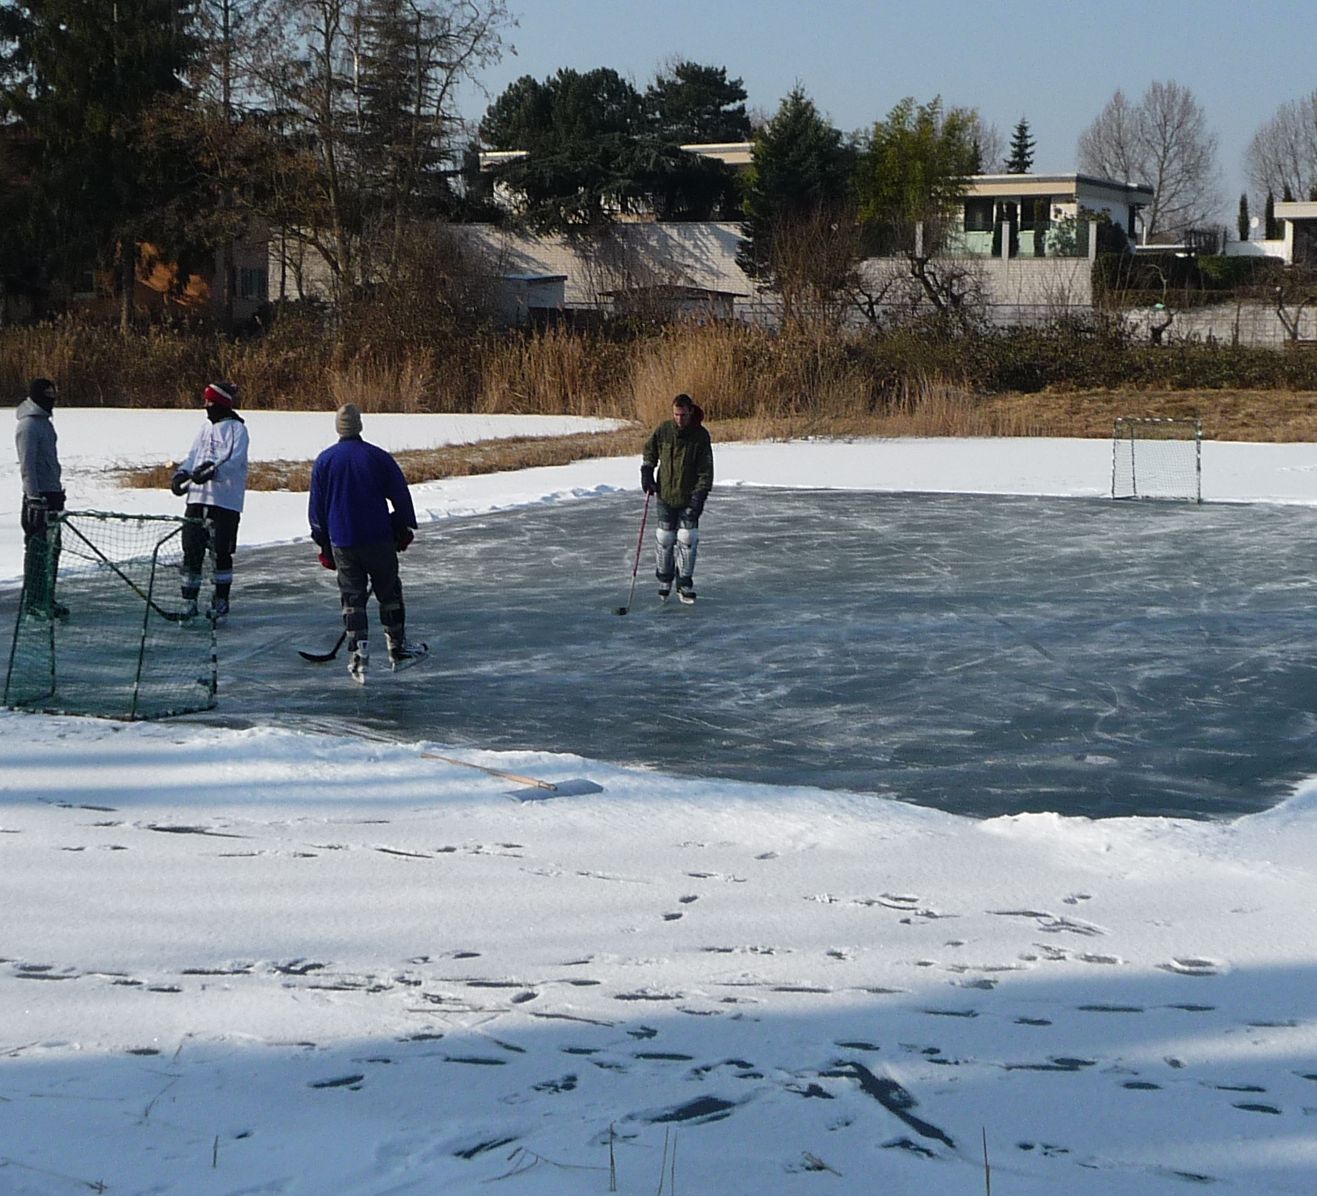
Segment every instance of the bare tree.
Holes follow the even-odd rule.
[[[463,128],[456,112],[456,89],[502,53],[502,30],[512,22],[504,0],[279,0],[282,40],[271,36],[263,80],[296,148],[283,165],[288,208],[297,212],[288,232],[315,249],[327,264],[335,298],[397,266],[417,216],[437,214],[460,151]]]
[[[1081,134],[1078,145],[1078,162],[1081,170],[1107,178],[1125,182],[1144,182],[1144,164],[1141,157],[1138,111],[1127,99],[1122,90],[1118,89],[1095,121]]]
[[[868,258],[854,272],[853,283],[848,296],[854,311],[875,327],[896,327],[932,319],[958,331],[969,331],[985,320],[988,298],[988,283],[982,262],[974,259],[935,256],[913,260],[906,258]]]
[[[1247,167],[1251,181],[1261,192],[1290,196],[1297,199],[1311,199],[1317,192],[1317,90],[1304,97],[1282,105],[1271,119],[1262,125],[1253,136],[1246,154]]]
[[[838,324],[843,322],[851,306],[862,242],[861,227],[850,204],[821,205],[810,211],[780,216],[775,223],[772,234],[774,278],[782,303],[782,316],[784,324]]]
[[[1152,188],[1155,199],[1140,215],[1144,243],[1160,233],[1179,234],[1208,222],[1218,205],[1217,137],[1207,127],[1204,112],[1189,89],[1173,81],[1151,83],[1138,104],[1132,106],[1119,89],[1096,120],[1081,134],[1078,147],[1079,169],[1123,182],[1141,183]]]

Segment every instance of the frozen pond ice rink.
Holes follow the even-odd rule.
[[[1317,673],[1310,664],[1314,617],[1311,559],[1317,514],[1297,507],[730,488],[715,489],[703,522],[695,609],[654,598],[650,520],[632,613],[612,614],[625,599],[642,504],[638,494],[614,494],[428,524],[402,560],[411,635],[431,641],[432,660],[395,677],[382,668],[384,643],[376,630],[375,674],[364,691],[347,681],[344,654],[326,666],[303,663],[294,649],[328,650],[340,630],[336,588],[307,543],[239,552],[233,621],[221,631],[219,721],[330,727],[465,747],[550,750],[690,775],[851,789],[981,817],[1032,810],[1087,815],[1226,816],[1270,806],[1313,769]]]

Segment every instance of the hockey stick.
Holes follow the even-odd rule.
[[[149,594],[143,590],[96,545],[78,529],[64,520],[61,526],[79,538],[99,559],[106,566],[122,580],[158,614],[169,622],[182,622],[193,616],[180,611],[169,611],[159,606]],[[69,514],[86,514],[83,512],[69,512]]]
[[[326,663],[335,659],[346,640],[348,634],[346,628],[339,636],[333,648],[327,653],[314,653],[303,650],[298,650],[300,656],[309,662],[316,663]],[[373,587],[367,589],[366,597],[367,602],[373,593]]]
[[[625,605],[614,608],[613,613],[620,616],[627,614],[634,598],[640,558],[649,507],[653,492],[647,492],[640,527],[635,555],[628,599]]]

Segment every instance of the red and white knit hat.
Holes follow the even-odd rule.
[[[217,405],[232,408],[237,406],[238,389],[236,385],[227,381],[209,383],[203,392],[203,401],[206,406]]]

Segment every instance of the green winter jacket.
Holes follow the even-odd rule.
[[[714,479],[713,454],[709,434],[702,424],[702,410],[697,406],[691,423],[684,429],[679,429],[673,420],[664,421],[650,436],[643,450],[643,464],[657,468],[658,497],[666,506],[684,509],[695,491],[711,491]]]

